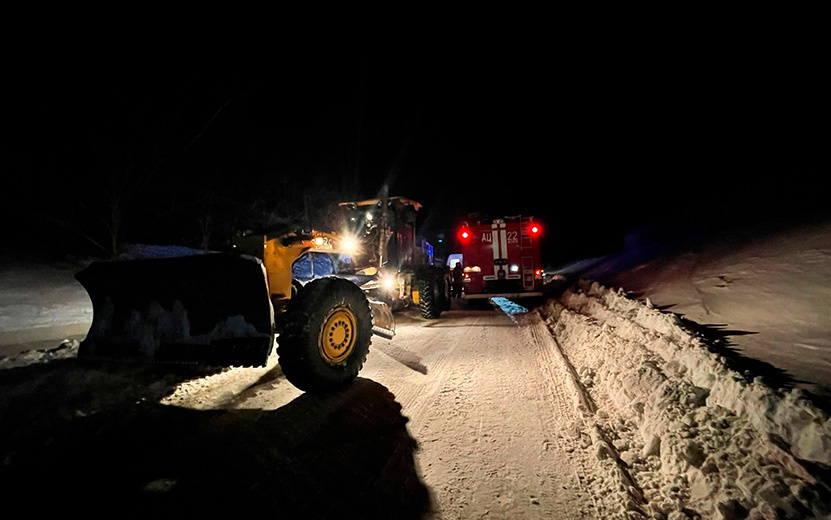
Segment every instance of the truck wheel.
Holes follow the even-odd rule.
[[[371,340],[372,319],[369,304],[361,289],[348,280],[337,278],[320,278],[307,283],[290,302],[281,321],[284,326],[277,339],[279,362],[287,379],[299,389],[309,392],[322,392],[339,389],[354,381],[365,361]]]
[[[442,293],[438,281],[435,277],[429,276],[425,276],[418,279],[419,291],[419,306],[423,317],[429,319],[438,319],[442,311]]]
[[[442,310],[446,311],[451,309],[452,294],[451,293],[451,284],[447,277],[442,277],[443,290],[442,295]]]

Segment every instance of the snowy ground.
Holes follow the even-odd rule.
[[[713,336],[721,336],[737,356],[749,358],[745,365],[759,375],[765,375],[772,383],[792,385],[812,392],[827,400],[831,399],[831,257],[831,225],[820,223],[774,227],[757,225],[717,235],[690,239],[674,244],[655,246],[611,256],[585,272],[583,276],[649,300],[658,308],[678,315],[701,326],[702,330]]]
[[[84,290],[74,278],[74,274],[83,266],[76,262],[46,262],[36,259],[25,259],[18,255],[11,258],[0,254],[0,355],[9,355],[26,349],[55,347],[64,338],[84,338],[92,319],[92,305]]]
[[[434,466],[417,468],[405,454],[413,451],[397,413],[389,413],[392,423],[372,422],[365,433],[377,439],[398,440],[356,452],[367,458],[382,448],[400,464],[394,484],[413,492],[393,494],[382,483],[371,490],[387,501],[406,496],[414,503],[374,502],[382,506],[424,511],[425,490],[412,481],[416,474],[447,491],[436,498],[444,509],[466,503],[465,513],[441,518],[467,518],[503,512],[529,518],[553,497],[568,505],[570,492],[533,491],[527,504],[508,503],[508,493],[494,499],[494,483],[473,487],[461,470],[478,457],[506,452],[526,453],[529,472],[550,449],[578,465],[576,491],[588,495],[590,505],[570,509],[573,518],[741,519],[746,518],[830,518],[831,421],[826,410],[830,360],[828,309],[831,300],[831,226],[803,226],[772,235],[751,233],[651,252],[633,250],[594,262],[578,271],[607,285],[584,280],[547,300],[532,313],[504,308],[528,342],[536,361],[522,360],[515,370],[534,371],[540,384],[511,388],[512,375],[499,379],[497,365],[488,371],[495,387],[478,370],[490,357],[460,343],[459,351],[481,356],[467,364],[451,364],[453,356],[430,357],[446,350],[446,334],[465,330],[451,320],[429,345],[421,345],[422,336],[376,348],[404,362],[369,366],[374,382],[390,376],[393,366],[410,365],[406,377],[389,379],[394,401],[371,380],[364,380],[345,397],[314,405],[332,408],[350,425],[358,421],[356,404],[368,399],[377,407],[403,406],[402,414],[413,419],[408,429],[424,446],[416,459]],[[103,411],[81,431],[92,435],[132,424],[111,404],[130,402],[133,414],[142,403],[163,402],[211,410],[211,403],[246,402],[249,384],[213,381],[242,374],[281,393],[294,407],[278,409],[295,419],[303,397],[272,372],[227,372],[211,378],[148,380],[140,371],[134,381],[112,373],[81,372],[69,365],[69,376],[30,371],[46,362],[61,363],[74,357],[77,344],[68,341],[62,349],[20,352],[1,360],[5,370],[0,421],[23,427],[3,430],[3,440],[19,442],[36,432],[40,442],[72,444],[88,449],[85,439],[62,440],[63,419],[31,411],[41,393],[66,421],[85,417],[90,409]],[[49,266],[10,263],[0,274],[0,332],[22,344],[26,331],[63,327],[89,319],[88,300],[71,279],[73,266]],[[510,410],[508,402],[525,397],[542,406],[557,406],[559,417],[539,433],[517,426],[505,423],[487,442],[510,438],[510,443],[485,453],[463,444],[470,431]],[[194,427],[193,417],[155,411],[147,427],[163,433],[168,428],[198,428],[226,443],[249,435],[247,427],[225,423],[236,418],[255,429],[277,428],[269,433],[283,440],[296,438],[271,423],[267,415],[222,415]],[[260,435],[238,454],[246,472],[265,471],[268,464],[291,464],[291,451],[257,452]],[[5,468],[19,468],[20,461],[42,461],[24,444],[5,447]],[[549,431],[551,435],[539,452],[515,445]],[[499,468],[486,462],[493,469],[472,473],[473,481],[498,478]],[[163,492],[171,484],[162,476],[146,484],[146,490]],[[420,377],[441,375],[443,366],[446,379],[431,381],[425,390],[417,386]],[[83,468],[84,460],[71,449],[62,455]],[[142,444],[141,434],[124,430],[127,441]],[[139,445],[129,461],[140,465],[142,450]],[[525,489],[529,484],[505,482],[506,489]],[[469,496],[464,491],[482,488],[489,494]],[[40,433],[46,427],[56,428],[54,439]],[[559,397],[568,396],[572,406],[563,408]],[[48,485],[61,486],[41,470]],[[432,400],[419,400],[420,393],[430,394]],[[332,448],[331,438],[321,447]]]
[[[573,427],[573,438],[585,438],[584,448],[593,450],[599,460],[609,459],[614,462],[604,479],[602,468],[597,471],[608,490],[614,482],[627,492],[628,510],[672,518],[671,513],[684,512],[675,518],[810,518],[830,518],[827,469],[831,463],[831,419],[799,390],[776,390],[759,378],[736,370],[732,362],[678,318],[592,282],[586,282],[540,309],[569,370],[583,415]]]

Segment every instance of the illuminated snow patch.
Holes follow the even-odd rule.
[[[523,314],[528,312],[528,309],[520,305],[515,302],[503,297],[494,297],[490,300],[496,305],[512,319],[515,321],[515,316],[519,314]]]

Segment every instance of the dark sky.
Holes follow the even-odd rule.
[[[599,254],[621,247],[626,233],[637,226],[684,217],[743,214],[793,214],[822,203],[813,178],[823,169],[815,162],[822,142],[818,132],[821,68],[811,61],[811,42],[763,34],[748,35],[722,31],[594,33],[525,32],[520,28],[514,32],[482,31],[462,37],[409,32],[406,38],[347,38],[312,32],[299,39],[279,38],[252,46],[199,42],[111,49],[104,41],[65,41],[44,51],[11,56],[5,67],[2,167],[23,194],[55,203],[50,188],[61,190],[90,167],[127,163],[146,168],[153,160],[125,151],[151,142],[164,162],[154,183],[176,175],[195,183],[242,183],[272,189],[287,178],[370,198],[387,182],[391,192],[423,202],[422,225],[430,232],[442,231],[467,212],[534,215],[546,224],[546,244],[553,262]]]

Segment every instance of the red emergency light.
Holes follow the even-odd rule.
[[[468,226],[464,226],[459,229],[458,236],[459,240],[463,243],[466,243],[470,241],[472,237],[472,231]]]
[[[532,223],[529,228],[529,231],[532,236],[536,236],[540,234],[542,230],[541,226],[540,225],[536,223]]]

